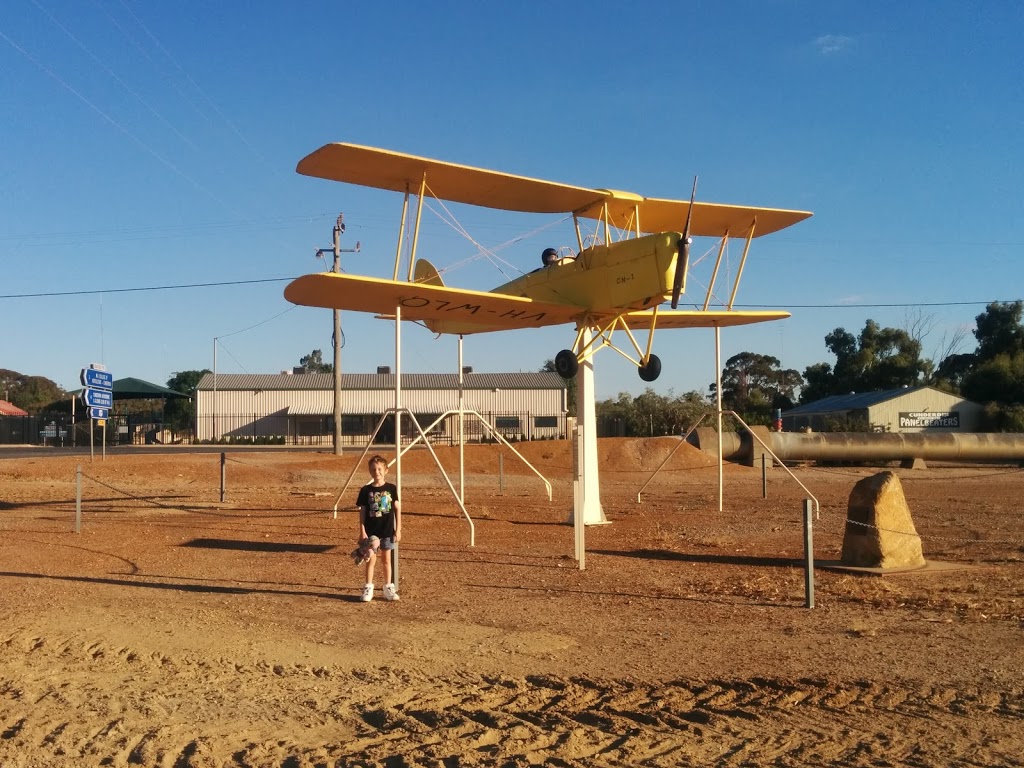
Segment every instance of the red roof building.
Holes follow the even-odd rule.
[[[5,400],[0,400],[0,416],[28,416],[29,414],[24,410]]]

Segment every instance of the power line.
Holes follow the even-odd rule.
[[[190,223],[104,229],[73,231],[38,232],[0,235],[0,244],[11,243],[22,243],[27,247],[48,248],[58,246],[96,244],[152,240],[182,239],[220,233],[243,228],[247,231],[277,231],[294,228],[298,224],[307,224],[326,218],[331,214],[322,213],[288,216]]]
[[[112,126],[130,139],[140,148],[149,154],[163,165],[202,192],[215,202],[230,210],[229,206],[214,193],[205,187],[186,173],[102,109],[96,104],[64,80],[54,71],[1,31],[0,36],[32,63],[95,112]]]
[[[290,281],[297,278],[291,276],[248,280],[138,287],[15,294],[0,294],[0,299],[9,299],[89,295],[186,289],[258,284]],[[936,302],[880,303],[864,304],[795,304],[779,305],[757,304],[738,304],[733,306],[738,309],[771,309],[775,310],[798,309],[855,309],[933,307],[962,306],[987,306],[993,303],[1013,303],[1024,299],[995,300]]]
[[[737,308],[756,309],[840,309],[885,308],[941,307],[954,306],[968,306],[975,305],[986,306],[993,303],[1013,303],[1024,299],[1014,299],[1006,300],[992,299],[994,300],[976,301],[925,302],[856,304],[788,304],[784,306],[780,305],[752,304],[733,305]]]

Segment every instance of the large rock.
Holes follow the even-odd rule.
[[[860,481],[854,486],[849,498],[847,521],[844,537],[841,560],[844,565],[889,569],[922,567],[926,564],[920,538],[916,531],[898,476],[889,470]]]

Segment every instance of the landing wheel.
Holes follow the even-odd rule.
[[[571,350],[562,350],[555,356],[555,370],[562,378],[569,379],[575,377],[578,371],[579,364],[576,356]]]
[[[641,379],[647,382],[653,382],[658,378],[661,372],[662,365],[659,357],[653,354],[651,354],[646,365],[642,365],[638,367],[638,372]]]

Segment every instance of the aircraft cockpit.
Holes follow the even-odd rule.
[[[562,256],[557,249],[548,246],[542,253],[542,263],[544,267],[548,267],[564,263],[568,263],[576,259],[576,254],[571,254]]]

